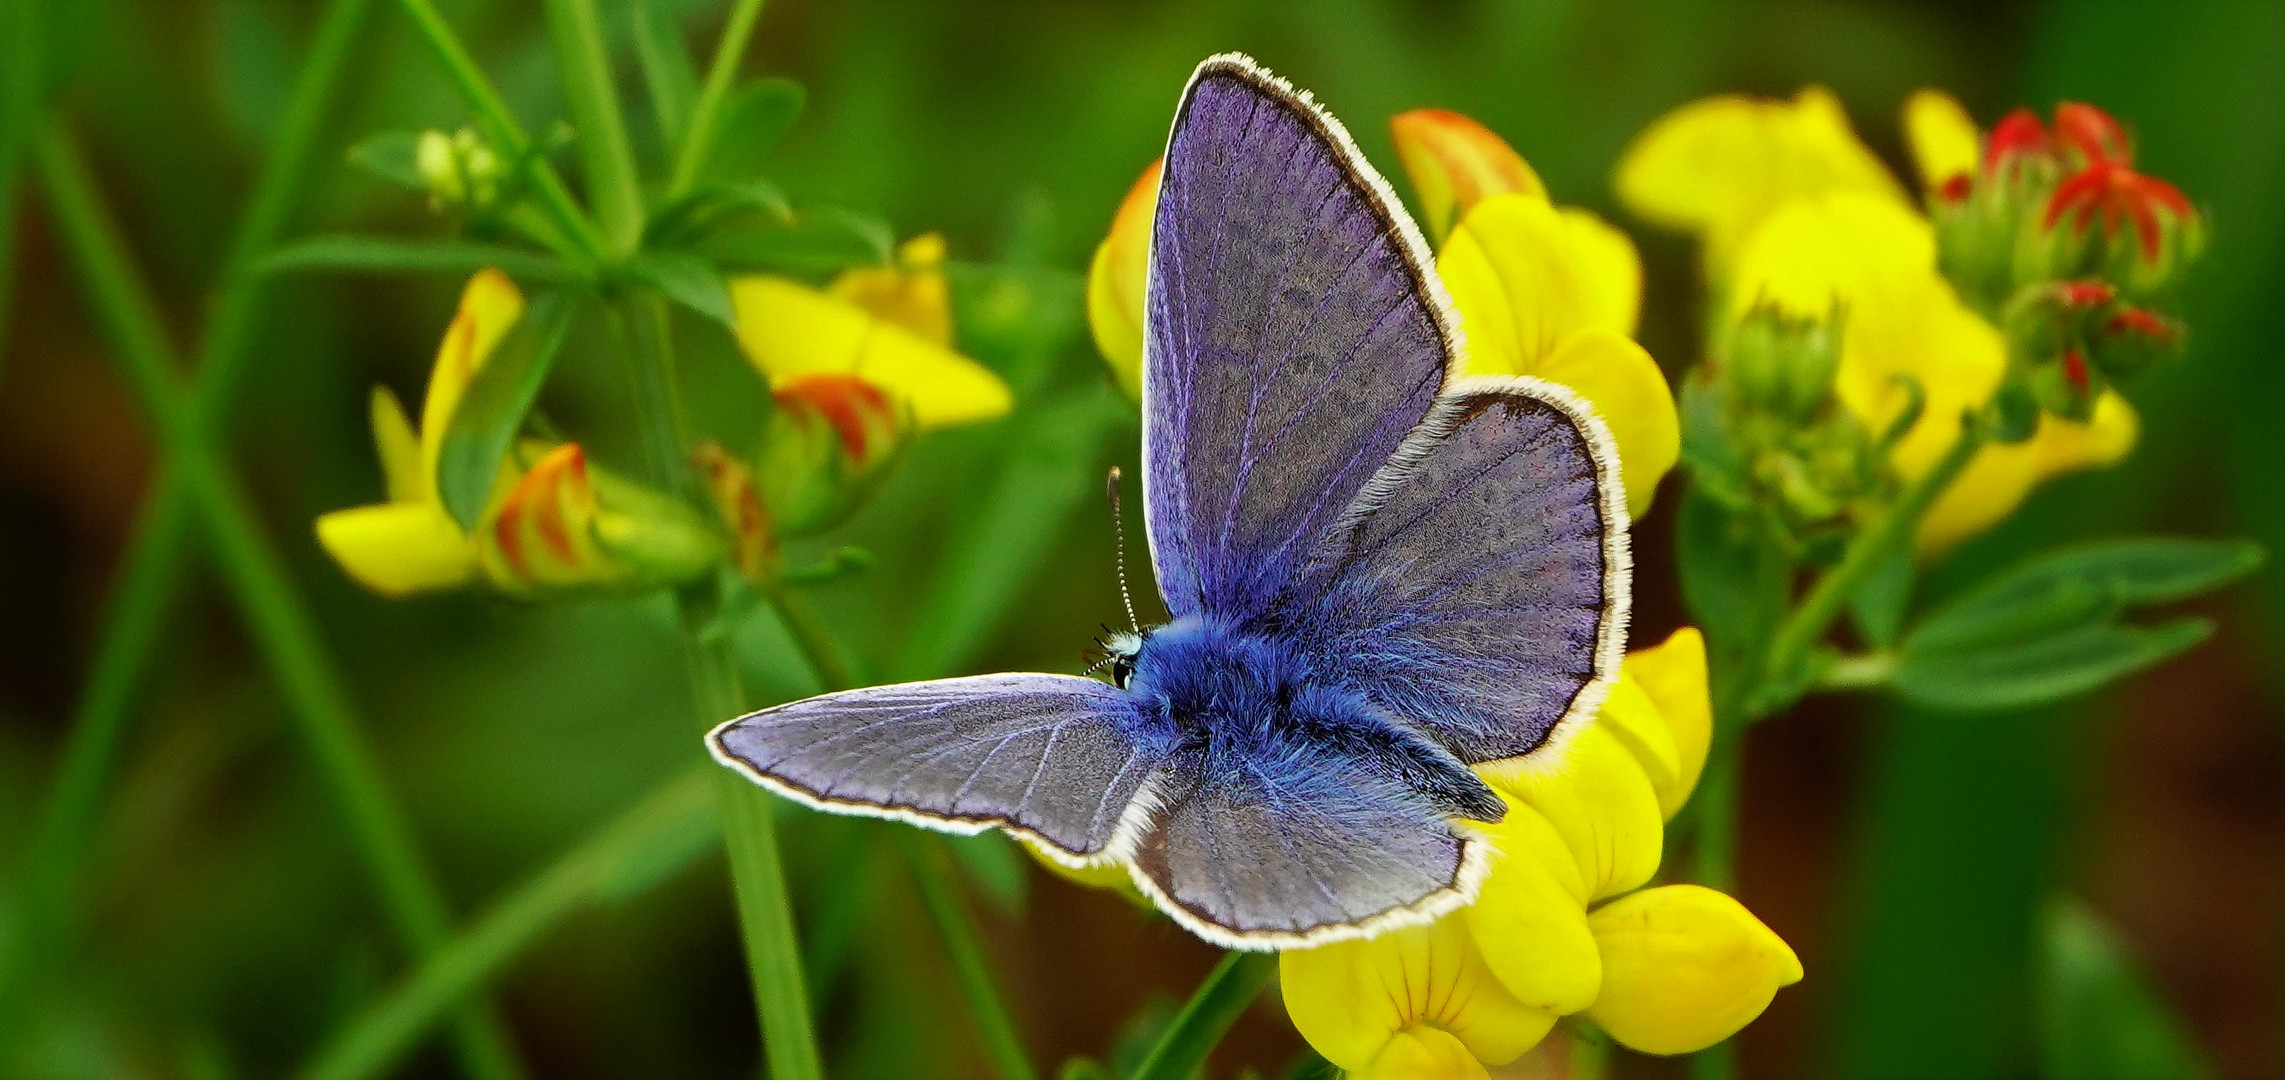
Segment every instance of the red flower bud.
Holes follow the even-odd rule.
[[[1972,190],[1972,180],[1969,174],[1963,172],[1954,175],[1945,180],[1938,190],[1938,198],[1945,203],[1956,203],[1965,202]]]
[[[879,387],[854,375],[823,374],[805,377],[784,386],[774,394],[781,408],[805,421],[813,415],[824,420],[836,433],[846,454],[861,463],[883,436],[894,434],[896,414],[888,397]]]
[[[2131,146],[2124,130],[2109,114],[2094,106],[2066,101],[2057,107],[2055,125],[2057,137],[2086,163],[2109,161],[2123,163],[2131,160]]]
[[[2002,119],[1993,129],[1986,144],[1984,170],[1987,177],[2000,177],[2006,167],[2024,158],[2050,155],[2054,148],[2048,133],[2035,114],[2027,108],[2018,108]]]
[[[779,412],[766,430],[755,479],[776,528],[786,536],[810,535],[839,524],[870,499],[909,440],[914,428],[911,407],[865,379],[843,373],[802,376],[782,384],[774,394]]]
[[[2117,298],[2116,286],[2097,280],[2060,282],[2055,287],[2055,294],[2062,305],[2068,308],[2091,308],[2106,304]]]
[[[2086,394],[2090,388],[2089,372],[2085,359],[2077,347],[2069,347],[2063,352],[2061,362],[2064,374],[2074,389],[2081,394]]]

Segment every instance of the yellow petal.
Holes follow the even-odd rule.
[[[1731,897],[1696,885],[1670,885],[1635,893],[1600,908],[1590,916],[1605,968],[1602,994],[1586,1013],[1617,1041],[1640,1052],[1663,1055],[1691,1053],[1724,1040],[1761,1014],[1779,988],[1799,981],[1803,970],[1791,948]]]
[[[1036,842],[1018,834],[1016,839],[1037,864],[1059,877],[1083,887],[1102,889],[1117,893],[1144,910],[1155,910],[1152,904],[1134,884],[1132,876],[1125,864],[1113,862],[1081,867],[1074,867],[1050,855]]]
[[[855,268],[842,273],[829,285],[828,294],[851,303],[938,346],[949,348],[953,345],[953,325],[949,287],[942,269],[947,250],[942,235],[930,233],[912,238],[900,248],[895,266]]]
[[[1998,330],[1966,307],[1936,269],[1933,232],[1923,218],[1895,201],[1856,193],[1795,201],[1771,216],[1741,252],[1730,304],[1733,318],[1760,300],[1796,316],[1821,317],[1836,313],[1845,320],[1834,390],[1841,403],[1872,433],[1884,433],[1909,406],[1912,394],[1905,380],[1917,384],[1924,398],[1920,418],[1893,449],[1892,464],[1907,481],[1927,472],[1958,439],[1960,416],[1990,399],[2005,370],[2005,342]],[[2011,507],[2024,489],[1997,463],[1985,467],[1968,499],[1993,498]]]
[[[1462,912],[1484,962],[1512,997],[1538,1010],[1558,1017],[1580,1011],[1593,1001],[1600,987],[1600,959],[1586,920],[1584,891],[1573,858],[1554,826],[1529,805],[1508,798],[1508,815],[1501,823],[1478,830],[1496,854],[1477,901]]]
[[[1391,119],[1392,136],[1421,208],[1421,220],[1432,242],[1440,244],[1455,222],[1481,200],[1497,194],[1520,193],[1546,201],[1546,190],[1535,172],[1505,141],[1476,121],[1464,115],[1440,109],[1421,109],[1400,113]]]
[[[851,303],[786,279],[771,277],[742,277],[731,282],[740,345],[747,356],[777,388],[808,374],[844,374],[857,376],[910,404],[915,422],[924,429],[985,420],[1004,415],[1012,405],[1012,393],[997,375],[974,361]]]
[[[1470,210],[1450,236],[1438,258],[1438,270],[1459,312],[1469,351],[1462,364],[1465,373],[1497,375],[1534,374],[1558,346],[1587,325],[1590,312],[1609,313],[1610,303],[1595,294],[1614,283],[1592,276],[1597,269],[1608,271],[1607,261],[1574,256],[1572,227],[1541,197],[1512,194],[1487,198]]]
[[[1678,460],[1680,441],[1679,419],[1671,389],[1658,365],[1637,342],[1607,329],[1590,328],[1574,333],[1541,362],[1534,374],[1572,389],[1591,404],[1608,427],[1619,452],[1622,481],[1631,513],[1638,518],[1648,510],[1659,482]]]
[[[1478,767],[1486,781],[1542,814],[1571,851],[1585,886],[1587,899],[1598,900],[1636,888],[1649,880],[1660,862],[1664,821],[1656,792],[1640,764],[1617,737],[1597,723],[1589,722],[1562,748],[1560,760],[1547,765],[1532,757]]]
[[[1361,1072],[1374,1068],[1384,1053],[1392,1053],[1391,1066],[1422,1060],[1456,1060],[1419,1056],[1440,1048],[1429,1032],[1443,1032],[1476,1060],[1498,1065],[1515,1059],[1546,1035],[1556,1017],[1514,999],[1484,964],[1463,919],[1447,917],[1434,923],[1390,931],[1369,940],[1354,940],[1280,953],[1281,993],[1296,1030],[1324,1057],[1343,1068]],[[1406,1034],[1428,1045],[1401,1046]]]
[[[1702,633],[1694,627],[1683,627],[1657,646],[1631,651],[1622,665],[1621,684],[1636,687],[1651,705],[1669,737],[1674,756],[1674,776],[1670,782],[1656,784],[1662,812],[1670,820],[1688,798],[1704,766],[1710,744],[1712,722],[1706,650]],[[1606,704],[1604,716],[1612,715],[1612,708]]]
[[[1568,237],[1570,258],[1578,274],[1589,284],[1581,292],[1581,322],[1583,326],[1603,328],[1632,338],[1639,320],[1643,273],[1639,253],[1630,238],[1622,231],[1588,211],[1573,207],[1557,208]]]
[[[465,584],[473,578],[478,564],[469,539],[439,503],[409,502],[362,506],[320,515],[315,525],[320,544],[351,577],[370,590],[392,598]]]
[[[1902,202],[1904,194],[1877,158],[1856,138],[1838,101],[1824,88],[1811,86],[1788,102],[1728,95],[1693,102],[1651,123],[1624,152],[1614,180],[1621,202],[1649,222],[1702,235],[1709,276],[1724,281],[1740,245],[1762,218],[1793,198],[1843,191],[1862,192]]]
[[[1979,165],[1981,136],[1971,118],[1957,100],[1939,90],[1924,89],[1914,92],[1905,102],[1903,118],[1906,138],[1923,190],[1933,194],[1957,177],[1974,175]]]
[[[2138,435],[2139,421],[2131,405],[2113,391],[2097,399],[2094,415],[2085,423],[2045,416],[2031,439],[2021,444],[1986,446],[1924,515],[1917,534],[1918,547],[1924,555],[1937,555],[2009,516],[2042,480],[2068,472],[2112,465],[2129,453]]]
[[[376,387],[371,395],[369,409],[371,425],[389,500],[395,502],[415,501],[435,498],[433,478],[422,473],[422,448],[402,405],[393,393],[385,387]]]
[[[1161,161],[1154,161],[1144,170],[1119,206],[1108,234],[1096,250],[1089,272],[1087,310],[1091,334],[1119,386],[1134,400],[1140,401],[1144,324],[1145,285],[1149,239],[1160,183]]]
[[[1489,1071],[1456,1036],[1434,1028],[1414,1028],[1398,1033],[1367,1066],[1346,1073],[1353,1080],[1489,1080]]]
[[[525,307],[522,294],[506,275],[495,269],[487,268],[476,273],[465,286],[457,313],[446,331],[432,370],[423,406],[420,433],[422,450],[421,475],[432,492],[438,459],[450,419],[468,385],[499,342],[522,316]]]

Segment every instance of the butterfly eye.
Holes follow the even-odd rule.
[[[1127,687],[1134,670],[1134,665],[1130,659],[1123,657],[1114,657],[1111,666],[1112,681],[1116,687],[1123,689]]]

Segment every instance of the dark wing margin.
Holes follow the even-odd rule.
[[[1048,674],[998,674],[874,687],[829,694],[762,710],[722,724],[706,738],[715,759],[773,791],[828,812],[895,819],[943,831],[972,834],[994,826],[1028,836],[1073,865],[1124,861],[1146,822],[1149,801],[1144,788],[1160,762],[1125,735],[1133,707],[1126,693],[1094,679]]]
[[[1599,709],[1623,659],[1631,580],[1626,501],[1609,432],[1584,401],[1561,386],[1534,379],[1468,379],[1456,385],[1326,537],[1288,601],[1289,624],[1309,629],[1309,648],[1335,665],[1339,677],[1471,765],[1520,757],[1559,741]]]
[[[1368,938],[1398,927],[1424,924],[1474,901],[1492,852],[1370,760],[1302,742],[1256,760],[1209,760],[1195,753],[1170,765],[1161,793],[1164,807],[1142,836],[1129,869],[1137,886],[1182,926],[1216,945],[1245,950],[1304,948],[1342,940]]]
[[[1170,136],[1153,230],[1146,294],[1143,451],[1146,522],[1160,588],[1173,615],[1211,614],[1242,625],[1265,610],[1331,524],[1427,413],[1460,351],[1457,323],[1419,231],[1340,124],[1302,93],[1239,54],[1224,54],[1201,63],[1186,89]]]

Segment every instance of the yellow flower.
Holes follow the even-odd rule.
[[[473,536],[448,512],[436,480],[445,434],[469,385],[525,310],[522,295],[505,275],[489,268],[472,277],[436,357],[417,433],[394,394],[381,387],[372,393],[371,418],[388,501],[326,513],[315,522],[319,542],[353,579],[376,593],[396,597],[483,581],[515,596],[557,588],[656,584],[686,579],[712,566],[720,556],[719,536],[673,499],[590,468],[578,444],[522,446],[503,464]]]
[[[944,243],[932,233],[908,241],[899,250],[896,266],[848,270],[822,291],[781,277],[748,276],[730,282],[740,348],[777,390],[811,375],[854,376],[874,385],[908,407],[921,430],[998,418],[1012,408],[1013,395],[997,374],[954,350],[948,285],[943,277]]]
[[[1087,312],[1091,333],[1117,384],[1135,402],[1141,399],[1141,365],[1143,348],[1145,288],[1149,240],[1161,176],[1162,158],[1147,166],[1121,202],[1106,238],[1098,245],[1089,269]]]
[[[1903,193],[1881,162],[1857,139],[1838,100],[1824,87],[1810,86],[1787,102],[1727,94],[1700,100],[1665,115],[1640,133],[1623,155],[1615,177],[1619,199],[1646,221],[1703,236],[1709,278],[1723,280],[1744,240],[1763,219],[1793,199],[1832,192],[1856,191],[1902,199]]]
[[[1796,317],[1845,319],[1835,392],[1841,404],[1871,432],[1884,433],[1910,404],[1912,382],[1926,398],[1921,416],[1896,448],[1891,462],[1906,481],[1924,474],[1958,438],[1960,415],[1989,401],[2007,367],[2006,343],[1996,328],[1966,305],[1938,270],[1934,232],[1923,215],[1854,135],[1830,93],[1811,87],[1789,103],[1726,96],[1693,103],[1655,122],[1631,146],[1616,175],[1620,198],[1645,218],[1701,235],[1711,280],[1724,289],[1723,308],[1732,322],[1763,300]],[[2105,392],[2087,423],[2045,417],[2029,442],[1984,448],[1923,518],[1918,539],[1923,554],[1936,553],[2006,517],[2041,480],[2060,473],[2113,463],[2133,447],[2136,415],[2121,397]],[[1919,172],[1935,188],[1975,165],[1979,138],[1955,102],[1925,91],[1907,103],[1906,126]]]
[[[1731,899],[1691,885],[1641,889],[1658,868],[1664,819],[1679,810],[1702,767],[1711,733],[1703,638],[1686,628],[1663,643],[1628,655],[1616,690],[1599,716],[1571,738],[1556,766],[1528,760],[1480,769],[1508,805],[1505,820],[1479,830],[1497,854],[1475,904],[1431,924],[1280,955],[1283,995],[1296,1027],[1321,1054],[1359,1078],[1477,1076],[1530,1050],[1564,1016],[1585,1013],[1629,1047],[1659,1055],[1692,1051],[1725,1039],[1765,1009],[1775,991],[1802,975],[1790,948]]]

